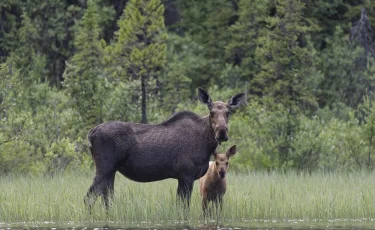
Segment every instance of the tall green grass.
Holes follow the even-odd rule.
[[[101,222],[134,224],[139,223],[152,223],[171,224],[183,221],[183,214],[180,207],[176,204],[176,197],[177,181],[173,179],[150,183],[139,183],[131,181],[118,174],[116,178],[114,199],[108,214],[99,198],[90,216],[83,202],[83,198],[92,181],[93,173],[80,173],[76,172],[50,178],[27,176],[12,176],[0,177],[0,225],[5,223],[42,222],[65,223]],[[318,173],[310,175],[291,173],[258,173],[230,174],[227,179],[228,188],[224,198],[224,207],[221,217],[222,223],[229,222],[242,223],[250,221],[271,220],[283,221],[294,220],[318,221],[337,220],[372,220],[375,216],[375,173],[346,173],[328,174]],[[198,182],[197,180],[194,187],[188,221],[194,223],[203,223]]]

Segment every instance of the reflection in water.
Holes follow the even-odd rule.
[[[18,224],[12,224],[0,223],[0,230],[16,230],[20,229],[35,230],[142,230],[146,229],[153,230],[163,229],[168,230],[172,229],[187,230],[217,230],[221,229],[240,230],[253,230],[257,229],[268,230],[288,230],[292,229],[297,230],[315,230],[332,229],[336,230],[353,229],[375,229],[375,220],[352,220],[344,221],[340,220],[338,221],[308,221],[310,222],[302,221],[250,221],[238,223],[232,223],[222,224],[218,226],[213,223],[205,224],[193,224],[189,223],[169,224],[156,224],[146,223],[138,224],[104,223],[77,223],[69,223],[65,224],[47,223],[35,224],[37,223],[24,224],[26,223]]]

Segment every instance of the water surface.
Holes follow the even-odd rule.
[[[343,220],[321,221],[317,220],[313,221],[293,220],[281,221],[256,220],[254,221],[235,222],[221,223],[217,224],[213,221],[206,224],[200,223],[193,224],[188,222],[170,223],[108,223],[110,222],[102,223],[48,223],[44,222],[38,223],[13,223],[9,224],[5,223],[0,223],[0,230],[16,230],[20,229],[37,230],[126,230],[142,230],[146,229],[155,230],[160,229],[169,230],[173,229],[188,230],[208,230],[212,229],[251,230],[260,229],[264,230],[268,229],[273,230],[314,230],[333,229],[337,230],[352,229],[375,229],[375,220]]]

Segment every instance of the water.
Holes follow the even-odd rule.
[[[187,223],[107,223],[44,223],[18,223],[8,224],[0,222],[0,230],[16,230],[20,229],[37,230],[126,230],[141,230],[145,229],[154,230],[162,229],[167,230],[177,229],[182,230],[209,230],[213,229],[244,230],[253,230],[257,229],[268,230],[316,230],[331,229],[338,230],[351,229],[355,230],[364,229],[375,229],[375,220],[343,220],[321,221],[317,220],[313,221],[293,220],[281,221],[256,220],[252,221],[248,221],[233,223],[220,223],[219,226],[212,222],[205,224],[200,223],[194,224],[186,222]]]

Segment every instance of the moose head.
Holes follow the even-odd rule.
[[[241,104],[245,97],[245,93],[240,93],[232,97],[229,101],[225,103],[220,101],[213,102],[210,96],[206,91],[201,88],[198,88],[198,98],[202,103],[207,105],[210,112],[209,117],[210,124],[215,133],[215,137],[216,141],[220,144],[222,142],[228,141],[229,138],[228,133],[228,122],[231,112]]]
[[[215,152],[213,155],[214,155],[215,165],[215,172],[218,174],[219,178],[224,179],[229,166],[229,158],[236,154],[236,145],[234,145],[230,147],[225,154],[219,154]]]

